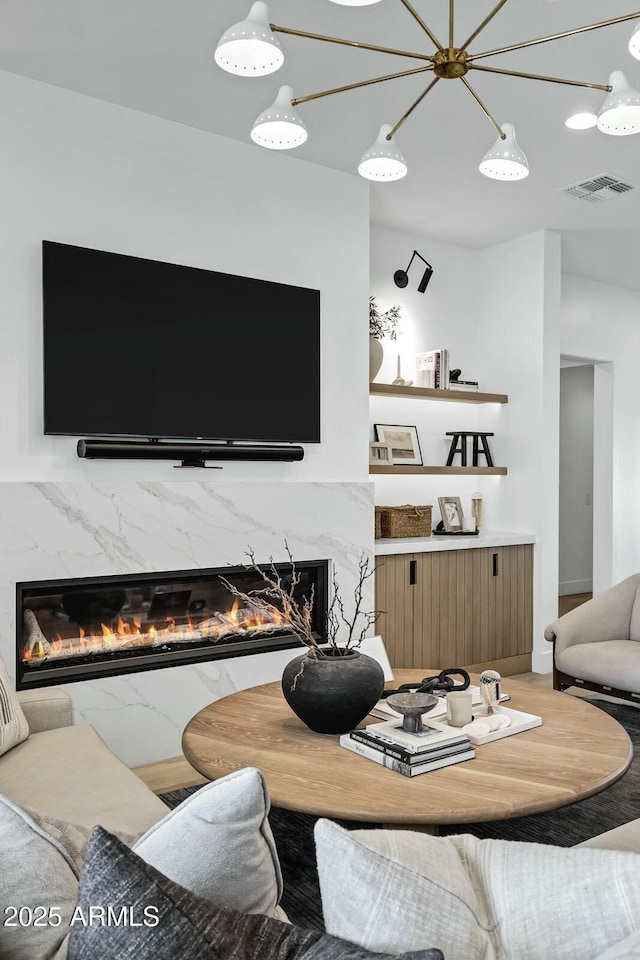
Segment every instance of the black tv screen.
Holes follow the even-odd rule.
[[[316,290],[45,241],[43,249],[44,384],[44,433],[49,435],[303,442],[320,442],[320,292]]]

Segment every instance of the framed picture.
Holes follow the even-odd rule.
[[[412,426],[375,424],[374,427],[377,440],[391,447],[392,465],[422,465],[422,459],[416,427]]]
[[[388,444],[373,441],[369,445],[369,465],[392,465],[392,449]]]
[[[463,512],[460,497],[439,497],[438,499],[443,525],[446,531],[452,533],[462,531],[462,524]]]

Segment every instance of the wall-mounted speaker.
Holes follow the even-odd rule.
[[[204,467],[207,460],[226,461],[301,461],[304,456],[304,448],[299,445],[269,445],[242,443],[195,443],[160,441],[130,441],[79,439],[77,446],[77,453],[80,458],[95,459],[180,460],[183,467]]]

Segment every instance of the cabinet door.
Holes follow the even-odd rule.
[[[420,554],[391,556],[381,559],[376,574],[376,609],[384,611],[378,621],[377,630],[383,637],[392,666],[422,669],[454,667],[491,662],[530,653],[532,644],[533,600],[533,545],[517,545],[503,547],[440,551]]]
[[[419,555],[415,591],[415,629],[413,665],[418,668],[443,668],[463,665],[472,661],[473,623],[472,556],[476,551],[465,550],[441,551]]]
[[[513,657],[531,652],[533,640],[533,546],[528,544],[501,547],[488,551],[491,555],[491,586],[489,600],[491,611],[491,631],[493,639],[490,645],[490,659]]]
[[[414,587],[411,582],[415,570],[421,558],[410,554],[383,556],[377,559],[375,577],[375,609],[382,612],[376,624],[376,632],[382,636],[392,667],[403,668],[413,667],[414,620]]]

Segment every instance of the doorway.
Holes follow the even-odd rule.
[[[594,480],[594,363],[588,361],[562,358],[560,371],[559,472],[559,616],[590,598],[593,592],[593,516]]]

